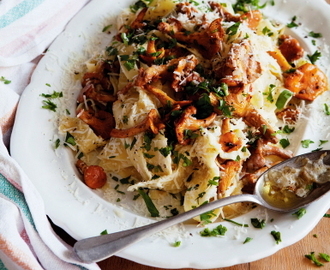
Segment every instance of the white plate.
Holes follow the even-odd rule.
[[[72,81],[73,66],[91,56],[91,52],[105,48],[105,44],[110,41],[111,35],[102,33],[102,28],[112,22],[114,17],[125,7],[133,3],[129,0],[94,0],[79,13],[70,23],[67,28],[53,43],[33,74],[30,84],[23,93],[18,109],[11,144],[12,155],[22,167],[35,185],[45,202],[46,212],[57,225],[61,227],[76,239],[97,235],[105,229],[112,232],[150,222],[148,218],[138,216],[106,201],[81,183],[74,168],[72,154],[62,147],[55,151],[52,144],[57,137],[56,115],[52,112],[41,108],[43,99],[39,94],[55,91],[73,91],[79,88]],[[117,255],[147,265],[164,268],[218,268],[253,261],[271,255],[280,249],[301,240],[317,223],[330,206],[330,193],[308,207],[306,216],[298,220],[290,214],[278,214],[258,207],[251,212],[236,219],[239,222],[250,223],[250,217],[265,217],[268,225],[263,229],[247,228],[243,229],[228,222],[224,224],[228,229],[227,235],[219,238],[204,238],[198,235],[202,229],[192,225],[179,226],[159,235],[148,238],[122,251]],[[330,51],[326,44],[330,44],[330,6],[323,0],[291,0],[289,1],[276,1],[275,7],[268,5],[264,13],[284,23],[290,22],[293,16],[297,16],[296,22],[301,22],[302,26],[291,30],[294,35],[300,38],[306,50],[311,54],[317,49],[323,53],[322,61],[318,62],[329,75]],[[329,95],[318,99],[313,106],[308,123],[302,123],[296,132],[298,145],[301,139],[312,139],[315,143],[308,149],[295,149],[296,153],[306,152],[317,148],[319,140],[328,140],[330,116],[323,114],[323,103],[330,103]],[[304,37],[311,30],[323,33],[323,38],[317,40],[318,48],[311,44],[311,38]],[[281,231],[282,242],[277,245],[270,234],[272,230]],[[74,109],[75,99],[71,97],[66,105],[70,108]],[[172,243],[178,240],[182,241],[181,247],[173,247]],[[254,238],[250,243],[242,244],[246,237]],[[323,149],[330,148],[328,143]],[[213,224],[210,229],[217,225]]]

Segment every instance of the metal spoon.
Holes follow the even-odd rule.
[[[80,240],[75,243],[74,250],[78,256],[82,261],[87,263],[100,261],[113,255],[128,246],[154,233],[158,232],[171,226],[195,217],[206,212],[231,204],[241,202],[252,202],[260,205],[272,210],[283,212],[292,212],[309,204],[319,198],[330,190],[330,181],[315,189],[306,197],[296,201],[294,205],[287,206],[283,205],[277,206],[271,204],[267,199],[263,191],[265,174],[274,169],[279,170],[285,166],[295,167],[296,168],[301,167],[301,158],[307,158],[312,161],[318,160],[322,154],[327,153],[323,160],[324,164],[330,165],[330,150],[324,151],[312,152],[289,159],[274,166],[261,175],[258,180],[255,187],[254,194],[247,194],[235,195],[214,201],[173,217],[144,226],[127,230]]]

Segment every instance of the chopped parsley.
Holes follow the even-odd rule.
[[[181,241],[177,241],[173,243],[173,247],[177,247],[181,246],[182,242]]]
[[[310,260],[317,266],[322,266],[325,264],[321,263],[317,258],[316,259],[315,252],[311,252],[310,254],[305,255],[306,258]]]
[[[330,255],[329,255],[325,253],[319,253],[319,257],[326,261],[326,262],[330,262]]]
[[[251,218],[251,223],[254,228],[257,228],[261,229],[265,227],[266,225],[264,218],[263,220],[261,220],[257,218]]]
[[[42,97],[46,98],[46,100],[43,100],[43,104],[42,108],[50,110],[56,112],[57,106],[51,99],[59,98],[63,97],[63,92],[58,92],[54,91],[53,93],[49,94],[41,94]]]
[[[154,155],[152,155],[147,153],[143,153],[143,156],[148,159],[150,159],[156,156]]]
[[[108,56],[114,56],[118,55],[118,49],[112,46],[107,46],[109,47],[106,47],[105,51],[107,52]]]
[[[250,237],[246,237],[246,238],[243,243],[244,244],[245,244],[253,240],[254,239]]]
[[[330,115],[330,109],[328,104],[324,103],[324,111],[325,115]]]
[[[152,135],[153,134],[147,133],[146,132],[143,138],[144,142],[143,143],[143,148],[147,150],[148,151],[152,150],[151,149]]]
[[[273,36],[274,34],[268,27],[264,27],[262,30],[262,33],[265,35],[269,36]]]
[[[316,33],[312,31],[308,33],[308,36],[315,38],[321,38],[323,35],[320,33]]]
[[[55,149],[57,149],[60,145],[60,139],[56,139],[55,144]]]
[[[159,212],[158,210],[149,196],[144,190],[140,189],[139,188],[138,192],[143,199],[152,218],[153,217],[159,217]]]
[[[137,141],[136,137],[134,137],[130,146],[130,150],[132,150],[132,149],[136,143]]]
[[[73,146],[77,145],[76,144],[75,139],[68,131],[66,134],[65,143],[65,145],[69,144]]]
[[[185,129],[183,133],[184,135],[184,139],[196,139],[198,136],[198,134],[191,130],[187,129]]]
[[[237,22],[235,23],[226,30],[226,34],[230,36],[236,35],[241,24],[241,22]]]
[[[133,184],[133,183],[129,181],[131,177],[132,176],[130,176],[123,178],[117,180],[122,184]]]
[[[277,231],[271,231],[271,235],[272,235],[276,242],[276,244],[278,244],[282,241],[281,237],[281,233]]]
[[[282,138],[279,142],[283,149],[284,148],[285,148],[289,146],[290,144],[290,142],[288,138]]]
[[[200,224],[203,225],[205,225],[211,223],[212,223],[211,218],[216,216],[217,215],[213,212],[215,211],[213,210],[206,212],[200,215],[200,222],[201,220]],[[202,205],[206,204],[209,202],[207,201],[206,201],[201,204]],[[196,189],[197,189],[199,185],[195,185]],[[197,207],[196,206],[192,206],[193,209]]]
[[[270,87],[269,88],[268,91],[263,93],[263,94],[267,96],[267,100],[271,103],[275,102],[274,101],[273,94],[273,92],[276,86],[272,84],[268,86]]]
[[[205,228],[204,230],[200,232],[200,235],[203,237],[211,237],[224,236],[227,230],[228,229],[224,226],[220,224],[220,225],[215,228],[211,230],[209,228]]]
[[[228,117],[232,117],[232,113],[234,109],[233,107],[227,104],[225,100],[221,100],[219,101],[219,105],[218,109],[221,110],[224,115],[224,116]]]
[[[326,140],[319,140],[319,146],[321,146],[326,143],[330,141]]]
[[[167,157],[171,152],[173,148],[172,146],[169,146],[161,148],[158,150],[164,157]]]
[[[309,139],[305,139],[307,140],[303,140],[302,139],[301,144],[303,148],[308,148],[310,145],[311,144],[315,142]]]
[[[317,49],[314,53],[315,54],[310,55],[307,55],[308,58],[312,64],[315,64],[316,61],[320,59],[319,58],[323,55],[321,55],[321,51],[320,53]]]
[[[208,94],[205,93],[204,92],[196,102],[195,105],[197,109],[198,112],[196,116],[198,118],[205,118],[209,116],[213,111],[213,106],[212,106],[210,98]]]
[[[41,107],[44,109],[46,109],[56,112],[57,106],[55,103],[50,100],[44,100],[43,103],[44,105]]]
[[[127,115],[124,115],[122,120],[124,124],[128,124],[128,121],[129,119]]]
[[[299,219],[303,217],[307,212],[308,211],[304,208],[302,208],[300,209],[292,214],[292,215],[297,217]]]
[[[58,92],[54,91],[53,93],[49,94],[41,94],[40,96],[44,97],[45,98],[52,99],[59,98],[63,97],[63,92]]]
[[[202,192],[198,194],[198,195],[196,199],[198,203],[199,201],[199,199],[203,198],[206,193],[207,192]]]
[[[10,84],[11,82],[11,81],[7,79],[3,76],[0,77],[0,82],[3,82],[5,84]]]
[[[108,231],[106,229],[99,234],[101,235],[107,235],[108,233]]]
[[[102,30],[102,32],[107,32],[112,26],[112,24],[105,26]]]
[[[261,5],[259,0],[238,0],[234,5],[233,3],[233,8],[236,13],[239,12],[243,12],[245,13],[251,10],[252,9],[261,9],[265,7],[267,3],[262,4]],[[271,1],[271,5],[275,5],[273,3],[275,2]]]
[[[135,68],[137,58],[134,55],[131,59],[129,56],[130,55],[120,55],[120,60],[124,62],[124,64],[123,64],[128,71],[133,70],[131,69]]]
[[[152,1],[153,0],[140,0],[136,2],[134,3],[136,4],[131,5],[130,8],[131,12],[136,13],[139,9],[147,7]]]
[[[212,211],[209,211],[204,213],[200,215],[201,224],[204,225],[211,223],[212,223],[211,218],[217,215],[214,214],[214,213],[213,209]]]
[[[192,165],[192,160],[190,160],[187,156],[183,154],[178,152],[179,151],[174,151],[174,156],[173,160],[174,164],[179,164],[180,160],[182,160],[182,166],[187,167],[191,165]]]
[[[214,177],[214,178],[209,180],[208,183],[209,186],[215,185],[213,186],[218,186],[220,177]]]
[[[282,129],[284,133],[288,134],[292,133],[295,129],[295,127],[290,128],[288,125],[285,125],[283,129]]]
[[[293,18],[292,16],[291,22],[286,25],[288,28],[294,28],[299,26],[300,25],[296,23],[297,18],[295,15]]]

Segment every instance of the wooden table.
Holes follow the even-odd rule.
[[[225,268],[217,268],[212,270],[218,270],[222,269],[231,270],[266,270],[270,269],[279,270],[313,270],[321,268],[315,265],[309,260],[305,258],[305,254],[310,254],[311,252],[315,252],[315,254],[322,253],[330,254],[330,218],[324,217],[314,229],[303,239],[297,243],[283,249],[271,256],[254,262],[234,266]],[[114,256],[98,263],[102,270],[161,270],[161,268],[152,267],[139,264],[119,257]],[[71,245],[76,241],[73,239],[62,230],[54,225],[55,230],[65,241]],[[330,269],[330,262],[324,262],[324,266],[320,269]],[[183,270],[192,270],[190,267]]]

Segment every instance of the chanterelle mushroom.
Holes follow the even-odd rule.
[[[110,136],[112,137],[121,138],[125,138],[134,136],[142,132],[149,130],[154,134],[158,134],[159,130],[165,127],[165,126],[161,121],[157,112],[155,109],[152,109],[148,114],[144,121],[143,121],[139,124],[133,127],[125,129],[114,129],[110,132]]]
[[[214,120],[216,116],[216,113],[213,113],[208,117],[204,119],[198,119],[193,116],[197,113],[197,109],[193,106],[189,106],[189,107],[185,109],[181,116],[177,121],[175,124],[175,128],[177,139],[179,143],[179,144],[184,145],[188,144],[190,140],[189,138],[185,138],[185,130],[188,130],[195,131],[202,127],[206,127],[210,125]]]

